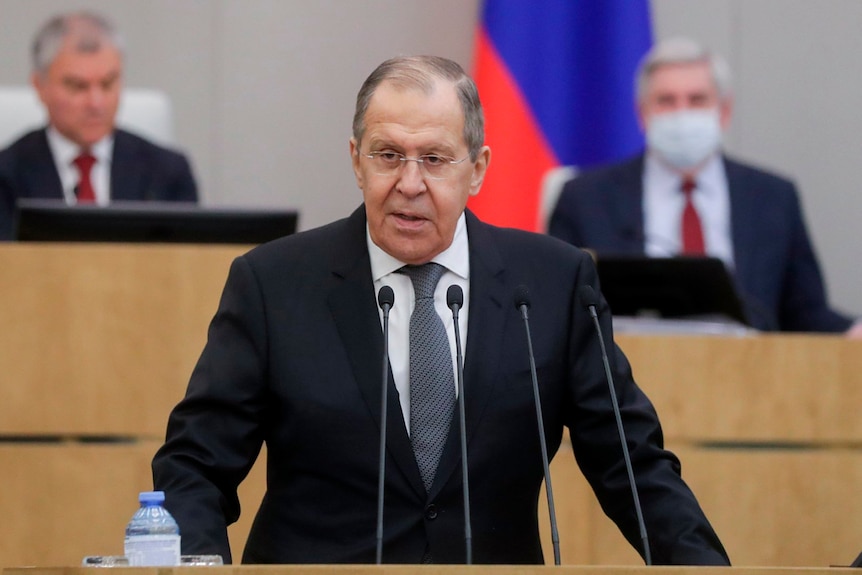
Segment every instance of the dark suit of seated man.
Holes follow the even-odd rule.
[[[114,128],[122,86],[122,42],[110,24],[100,16],[88,13],[75,13],[54,17],[38,32],[34,42],[32,83],[47,111],[49,122],[47,127],[24,135],[0,153],[0,240],[12,240],[16,205],[20,198],[54,198],[72,204],[88,202],[103,205],[120,200],[197,202],[197,188],[188,160],[181,154],[159,146],[131,133]]]
[[[726,62],[689,39],[670,39],[656,45],[644,58],[638,71],[638,107],[641,123],[646,129],[647,153],[616,165],[584,172],[566,184],[550,220],[549,233],[575,245],[608,254],[663,256],[707,254],[722,259],[733,273],[751,324],[763,330],[846,332],[852,336],[862,336],[862,330],[850,317],[830,309],[818,262],[806,227],[797,191],[791,180],[733,160],[721,153],[721,133],[729,125],[732,105]],[[696,211],[699,242],[686,246],[686,229],[692,231],[690,212]],[[690,206],[682,188],[690,180]]]
[[[202,353],[184,397],[169,416],[166,441],[153,460],[154,483],[181,528],[183,553],[231,555],[226,529],[241,513],[236,489],[267,444],[267,490],[246,543],[244,563],[370,563],[375,561],[380,428],[386,429],[382,561],[388,563],[465,563],[466,551],[459,417],[453,417],[455,397],[463,398],[474,563],[542,563],[537,512],[543,469],[524,324],[514,301],[520,285],[532,290],[531,325],[547,441],[552,457],[568,427],[576,459],[606,512],[637,549],[643,550],[596,331],[578,294],[585,285],[598,289],[595,267],[587,253],[551,237],[487,225],[465,209],[468,197],[479,192],[490,158],[476,85],[454,61],[428,56],[387,60],[370,75],[358,93],[349,150],[354,173],[365,202],[347,218],[257,247],[234,261]],[[599,296],[598,307],[640,495],[654,563],[728,565],[723,547],[681,475],[679,460],[663,447],[662,431],[652,404],[634,382],[628,361],[615,345],[606,302]],[[396,294],[390,317],[388,401],[382,413],[383,318],[375,296],[386,285]],[[463,290],[463,306],[458,317],[464,361],[463,389],[456,382],[454,320],[446,295],[453,285]],[[419,365],[429,346],[410,343],[427,334],[413,321],[420,306],[428,324],[438,324],[435,362]],[[442,274],[436,286],[407,276],[430,268]]]

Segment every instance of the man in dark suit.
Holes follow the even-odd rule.
[[[114,124],[122,87],[122,43],[113,27],[101,16],[83,12],[54,17],[38,32],[34,42],[32,83],[47,111],[50,124],[45,128],[28,133],[0,153],[0,240],[12,239],[17,200],[23,198],[53,198],[71,204],[90,202],[103,205],[116,200],[196,202],[197,189],[188,160],[183,155],[156,145],[138,136],[116,128]]]
[[[789,180],[728,158],[721,153],[721,135],[730,123],[732,105],[727,64],[722,59],[691,40],[678,38],[658,43],[644,58],[638,70],[638,108],[641,124],[646,129],[647,153],[622,163],[585,172],[565,184],[551,219],[548,233],[576,245],[606,254],[673,256],[684,253],[720,257],[732,271],[752,324],[763,330],[846,332],[852,336],[862,336],[862,329],[850,318],[829,308],[820,269],[806,228],[796,188]],[[684,240],[694,212],[699,242],[687,249]]]
[[[353,169],[365,202],[349,218],[263,245],[234,260],[204,348],[183,399],[170,415],[165,443],[153,460],[154,486],[166,492],[166,505],[181,526],[183,553],[218,553],[230,559],[226,528],[240,513],[237,490],[265,442],[267,449],[267,491],[249,535],[242,561],[253,563],[367,563],[375,560],[381,398],[382,314],[375,302],[378,290],[389,285],[396,295],[390,318],[383,561],[390,563],[464,563],[466,555],[459,424],[450,402],[430,423],[417,414],[427,405],[410,397],[426,374],[415,372],[411,314],[420,307],[409,274],[435,266],[443,274],[430,296],[449,344],[429,374],[445,379],[440,390],[451,399],[459,393],[455,375],[454,320],[446,305],[447,286],[457,285],[465,292],[459,322],[465,361],[463,383],[471,506],[473,560],[477,563],[542,563],[536,511],[543,473],[524,326],[514,300],[520,285],[532,290],[531,322],[545,428],[552,457],[568,426],[577,460],[604,508],[636,549],[642,547],[596,332],[577,291],[584,286],[597,287],[595,268],[586,253],[550,237],[485,225],[464,208],[469,196],[478,193],[490,160],[476,86],[455,62],[431,56],[387,60],[370,75],[358,94],[350,148]],[[726,553],[681,475],[678,459],[663,448],[662,432],[653,406],[635,383],[623,353],[614,346],[607,304],[599,298],[599,311],[655,563],[727,565]],[[428,445],[420,445],[413,435],[430,424],[442,432],[436,466],[427,467]]]

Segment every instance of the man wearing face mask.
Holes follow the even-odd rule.
[[[585,172],[566,184],[550,221],[549,233],[573,244],[603,254],[652,256],[705,255],[722,259],[733,274],[752,326],[763,330],[839,332],[862,338],[862,325],[829,307],[819,266],[806,229],[796,188],[791,181],[726,157],[721,151],[722,133],[729,125],[732,109],[729,69],[725,61],[690,39],[676,38],[658,42],[640,63],[637,76],[638,115],[646,134],[647,152],[622,163]]]

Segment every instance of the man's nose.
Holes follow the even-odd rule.
[[[423,170],[420,161],[412,159],[405,159],[402,163],[401,171],[399,176],[398,187],[401,193],[408,195],[416,195],[426,190],[425,180]]]
[[[86,93],[86,101],[88,106],[92,108],[99,108],[105,104],[107,96],[104,90],[98,86],[93,86],[88,89]]]

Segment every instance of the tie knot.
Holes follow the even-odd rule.
[[[432,262],[417,266],[404,266],[398,271],[410,277],[413,284],[416,299],[425,298],[432,298],[437,284],[447,268],[439,264]]]
[[[681,184],[681,190],[686,196],[690,196],[696,187],[696,183],[694,179],[690,177],[685,177]]]
[[[73,160],[73,162],[79,170],[83,173],[88,173],[97,160],[92,154],[85,152],[82,153]]]

